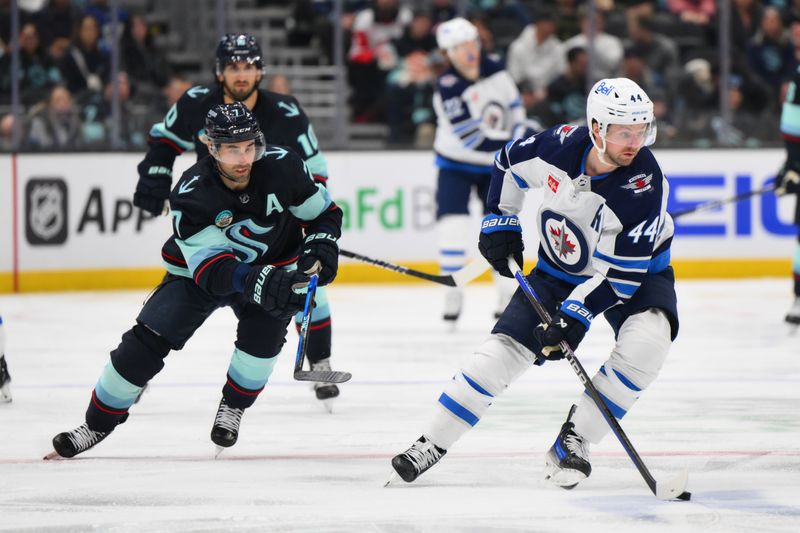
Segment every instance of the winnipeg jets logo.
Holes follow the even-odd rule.
[[[574,253],[575,251],[575,244],[569,240],[569,234],[563,219],[560,227],[550,227],[549,232],[553,243],[553,247],[560,258],[565,258]]]
[[[545,209],[541,214],[541,226],[542,244],[549,258],[563,271],[573,274],[582,273],[588,263],[591,251],[581,230],[573,221],[561,214]]]
[[[563,144],[565,139],[575,132],[577,128],[576,126],[564,124],[556,130],[555,135],[559,136],[560,143]]]
[[[622,185],[621,188],[631,190],[637,195],[652,189],[652,184],[651,184],[653,177],[652,173],[647,175],[643,173],[628,179],[626,184]]]

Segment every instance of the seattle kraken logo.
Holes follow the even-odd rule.
[[[564,216],[549,210],[544,210],[541,215],[541,226],[542,244],[548,253],[548,257],[566,272],[573,274],[578,274],[586,268],[589,258],[589,248],[586,240],[578,227],[570,220]]]
[[[243,261],[247,263],[251,263],[268,252],[269,247],[266,243],[256,240],[250,237],[264,235],[272,230],[274,226],[263,227],[258,225],[249,218],[231,225],[223,230],[232,247],[243,255]]]

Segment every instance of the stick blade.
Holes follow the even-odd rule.
[[[451,275],[452,277],[454,286],[462,287],[480,276],[490,268],[489,264],[481,258],[479,258],[472,261],[462,268]]]
[[[306,381],[330,383],[343,383],[348,381],[352,378],[352,374],[348,372],[326,371],[301,371],[303,370],[294,372],[294,379],[300,381]]]
[[[681,500],[688,501],[692,495],[685,490],[688,483],[688,470],[684,468],[681,473],[673,479],[666,483],[658,482],[656,486],[656,497],[662,500]]]

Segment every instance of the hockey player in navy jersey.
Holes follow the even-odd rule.
[[[448,274],[463,268],[465,264],[470,232],[468,206],[471,192],[475,190],[485,209],[494,156],[511,138],[530,135],[534,130],[526,119],[519,92],[513,80],[497,57],[481,53],[477,28],[466,19],[455,18],[441,24],[437,30],[437,44],[447,57],[451,66],[438,78],[433,103],[437,116],[437,127],[434,144],[438,174],[436,199],[441,273]],[[453,325],[458,318],[462,307],[463,291],[458,288],[447,289],[443,319]],[[514,285],[496,276],[499,295],[498,312],[503,309],[513,291]]]
[[[0,403],[7,403],[12,401],[10,386],[11,379],[5,358],[5,336],[2,317],[0,315]]]
[[[326,160],[318,148],[318,141],[306,115],[294,97],[259,89],[264,67],[261,48],[255,38],[247,34],[226,34],[217,45],[215,67],[217,84],[211,87],[195,86],[186,91],[161,122],[152,126],[148,140],[149,150],[138,167],[139,177],[133,203],[156,216],[165,211],[165,203],[172,187],[172,170],[176,157],[185,151],[195,149],[198,160],[209,153],[202,138],[204,121],[207,111],[216,104],[242,101],[254,114],[268,142],[289,148],[303,158],[316,182],[326,185],[328,177]],[[320,288],[316,295],[315,318],[309,329],[308,360],[314,370],[330,370],[332,326],[326,288]],[[340,395],[336,384],[316,383],[314,387],[318,400],[328,400]],[[173,261],[176,267],[185,266],[174,262],[172,258],[165,256],[165,262]],[[299,313],[295,320],[298,327],[301,319]]]
[[[304,304],[303,290],[313,272],[318,273],[320,285],[326,285],[336,277],[342,214],[322,185],[315,182],[301,158],[285,148],[267,144],[255,118],[242,102],[215,105],[206,115],[205,132],[211,157],[204,157],[183,174],[170,195],[173,235],[162,247],[168,274],[144,305],[132,329],[126,332],[101,374],[91,396],[84,423],[77,428],[54,436],[54,451],[48,457],[73,457],[97,444],[128,418],[128,411],[146,384],[163,368],[165,358],[171,350],[180,350],[201,324],[219,307],[230,306],[238,319],[236,341],[210,437],[221,449],[236,444],[243,412],[253,404],[267,382],[285,339],[287,325]]]
[[[795,207],[795,224],[800,225],[800,68],[798,68],[789,86],[782,110],[780,129],[785,143],[787,156],[786,161],[777,178],[775,191],[776,195],[791,194],[797,195]],[[785,317],[785,321],[794,326],[800,326],[800,232],[798,232],[798,238],[793,260],[794,298],[793,305]]]
[[[531,366],[564,357],[558,346],[564,340],[575,350],[595,318],[603,313],[617,336],[609,357],[592,379],[614,416],[622,418],[656,377],[679,328],[673,274],[669,259],[674,224],[666,211],[668,183],[648,146],[654,141],[656,132],[652,103],[642,89],[628,78],[603,79],[592,88],[587,101],[587,128],[564,125],[549,129],[527,139],[512,140],[498,153],[489,193],[490,214],[483,221],[478,248],[497,272],[510,277],[507,259],[512,256],[521,266],[523,245],[518,217],[527,190],[541,187],[544,196],[536,217],[540,240],[537,267],[527,276],[553,318],[551,327],[544,326],[521,291],[517,290],[489,336],[445,388],[438,401],[434,417],[417,442],[391,461],[398,476],[410,483],[438,461],[464,433],[477,423],[497,396]],[[546,478],[568,489],[590,475],[589,444],[598,442],[611,430],[589,396],[582,394],[546,456]]]

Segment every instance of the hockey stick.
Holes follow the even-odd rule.
[[[310,328],[310,324],[314,298],[316,292],[318,280],[318,274],[313,274],[310,279],[307,290],[303,313],[293,376],[295,380],[334,383],[343,383],[351,379],[352,375],[349,372],[302,370],[306,354],[308,341],[308,335]]]
[[[603,400],[579,360],[566,342],[562,340],[560,347],[569,363],[580,379],[585,387],[586,391],[595,403],[630,458],[655,496],[662,500],[671,500],[675,499],[687,501],[691,499],[691,493],[685,491],[688,481],[688,471],[684,469],[682,473],[666,484],[657,483],[645,465],[620,425]],[[514,275],[522,291],[542,321],[549,325],[551,321],[549,313],[541,303],[538,296],[529,282],[511,257],[508,261],[510,270]]]
[[[340,248],[340,255],[399,273],[451,287],[461,287],[483,274],[489,267],[487,262],[480,260],[476,260],[450,275],[436,275],[427,273],[381,260],[372,258]]]
[[[693,207],[679,211],[670,214],[673,219],[690,214],[709,210],[717,208],[729,203],[734,203],[754,196],[758,196],[770,192],[774,192],[778,197],[787,194],[785,186],[787,182],[797,183],[800,182],[800,174],[793,170],[789,170],[784,177],[784,187],[778,189],[776,181],[762,188],[749,191],[721,200],[714,200],[701,203]]]

